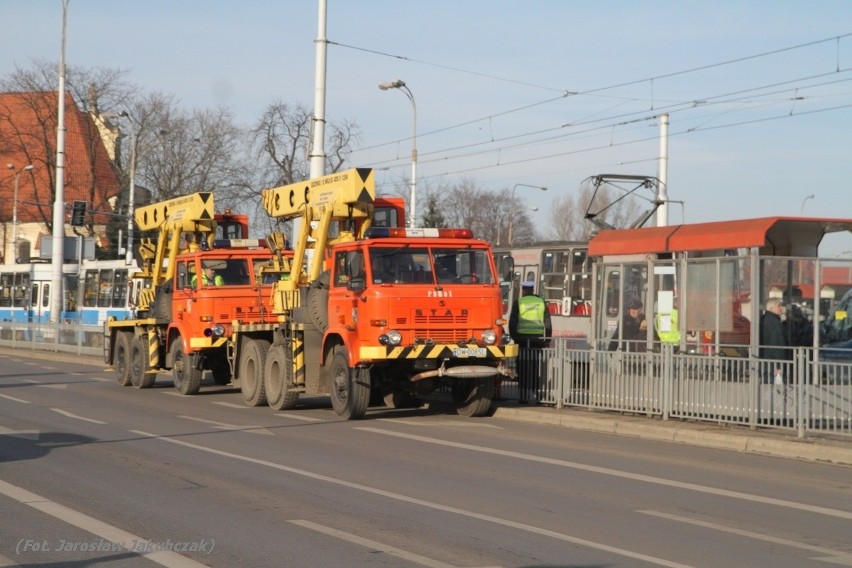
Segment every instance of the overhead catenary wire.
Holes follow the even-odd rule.
[[[698,107],[709,108],[713,105],[739,104],[744,108],[756,108],[756,105],[771,106],[772,102],[765,98],[789,93],[799,101],[820,98],[801,95],[805,90],[852,80],[848,78],[808,85],[800,83],[849,71],[840,65],[839,41],[852,35],[848,33],[827,38],[673,72],[582,91],[555,88],[434,63],[335,42],[329,43],[342,47],[487,78],[559,92],[560,95],[437,129],[422,132],[417,135],[422,138],[521,112],[536,107],[578,97],[611,98],[622,102],[609,108],[614,109],[630,102],[641,102],[649,99],[617,96],[607,92],[626,86],[639,84],[767,57],[828,42],[836,42],[839,46],[832,72],[813,74],[755,86],[744,89],[681,101],[660,99],[651,102],[646,109],[613,115],[599,116],[607,110],[596,110],[591,116],[598,118],[577,120],[549,128],[521,132],[498,138],[491,136],[484,140],[421,152],[422,163],[459,159],[489,153],[504,153],[510,150],[588,133],[593,130],[575,130],[577,126],[599,123],[601,129],[621,128],[628,124],[646,121],[663,112],[672,113],[689,111]],[[846,104],[800,112],[789,106],[785,107],[784,117],[806,116],[846,108]],[[782,117],[778,116],[727,122],[712,129],[731,128]],[[389,145],[399,146],[401,140],[397,140],[355,149],[354,153],[374,150]],[[392,168],[402,164],[400,158],[376,161],[376,167]],[[479,167],[443,171],[440,175],[478,171],[487,167]],[[679,135],[701,132],[711,129],[703,126],[694,126]],[[556,156],[600,149],[598,144],[584,149],[567,151]],[[500,165],[528,162],[530,158],[511,162],[497,161]],[[485,148],[477,153],[458,152],[472,148]],[[792,98],[780,98],[778,102],[789,105]],[[516,144],[500,144],[510,140],[521,140]],[[714,122],[715,118],[703,120],[702,125]],[[729,109],[719,113],[719,117],[734,111]],[[754,96],[732,98],[746,93]],[[540,136],[560,132],[558,136]],[[641,138],[627,143],[635,143],[645,139]],[[789,89],[776,89],[789,84]],[[565,127],[574,127],[569,132]],[[774,88],[773,92],[763,92]]]

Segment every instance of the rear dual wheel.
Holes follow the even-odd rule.
[[[452,397],[458,414],[462,416],[471,417],[480,417],[486,415],[489,410],[492,403],[494,390],[494,376],[475,379],[454,379],[451,387]]]
[[[268,352],[270,348],[270,341],[259,339],[246,339],[243,345],[243,355],[240,360],[239,375],[239,382],[244,401],[249,406],[260,406],[267,403],[263,376]]]
[[[113,364],[116,380],[120,386],[131,386],[130,372],[131,370],[130,351],[130,345],[133,337],[132,333],[118,331],[115,336],[115,344],[113,358]]]
[[[268,405],[274,410],[288,410],[295,407],[299,397],[299,393],[294,391],[293,376],[293,363],[290,354],[282,344],[271,346],[268,352],[264,369],[263,379]]]
[[[156,377],[156,371],[152,371],[149,362],[148,344],[146,336],[135,336],[130,343],[130,369],[129,376],[132,386],[139,389],[150,388],[155,383]]]

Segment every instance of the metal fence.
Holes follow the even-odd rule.
[[[527,398],[539,404],[642,414],[659,417],[742,425],[754,428],[774,428],[791,430],[801,437],[816,433],[852,436],[852,353],[849,362],[819,361],[812,348],[796,348],[789,361],[770,361],[752,357],[732,357],[675,352],[670,346],[663,346],[660,351],[633,352],[568,349],[565,342],[557,338],[550,347],[532,351],[522,350],[518,361],[510,363],[517,369],[528,364],[534,375],[529,394],[521,393],[519,381],[501,381],[497,397],[510,400]],[[103,329],[98,326],[0,322],[0,346],[22,349],[49,351],[100,357],[103,352]]]
[[[580,350],[566,348],[565,343],[557,340],[551,348],[520,352],[518,368],[528,365],[537,370],[539,379],[535,389],[535,400],[541,404],[634,413],[661,417],[741,425],[753,428],[776,428],[792,430],[803,438],[809,433],[852,435],[852,352],[849,362],[826,362],[815,359],[813,348],[795,348],[792,360],[782,361],[763,360],[755,357],[732,357],[675,352],[669,345],[658,351],[636,352]],[[517,381],[503,381],[499,396],[506,399],[522,398]]]
[[[97,326],[63,323],[59,324],[4,322],[0,322],[0,346],[21,349],[58,352],[102,357],[103,353],[103,327]]]

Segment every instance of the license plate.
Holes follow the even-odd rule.
[[[486,356],[486,349],[483,347],[478,347],[476,348],[457,348],[453,349],[453,355],[457,357],[482,357]]]

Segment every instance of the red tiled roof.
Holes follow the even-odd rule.
[[[54,198],[57,126],[57,92],[22,92],[0,93],[0,200],[9,206],[0,204],[0,222],[11,218],[14,184],[14,171],[21,171],[28,163],[34,166],[32,171],[22,172],[19,177],[18,208],[18,223],[35,222],[51,222]],[[89,203],[89,211],[112,212],[107,200],[120,192],[120,181],[91,117],[78,109],[71,94],[66,94],[65,111],[65,142],[64,203],[69,204],[77,199]],[[99,224],[108,222],[109,216],[98,214],[94,221]],[[6,163],[15,165],[15,170],[6,170]],[[87,216],[87,223],[93,219]],[[70,213],[70,205],[65,209]]]

